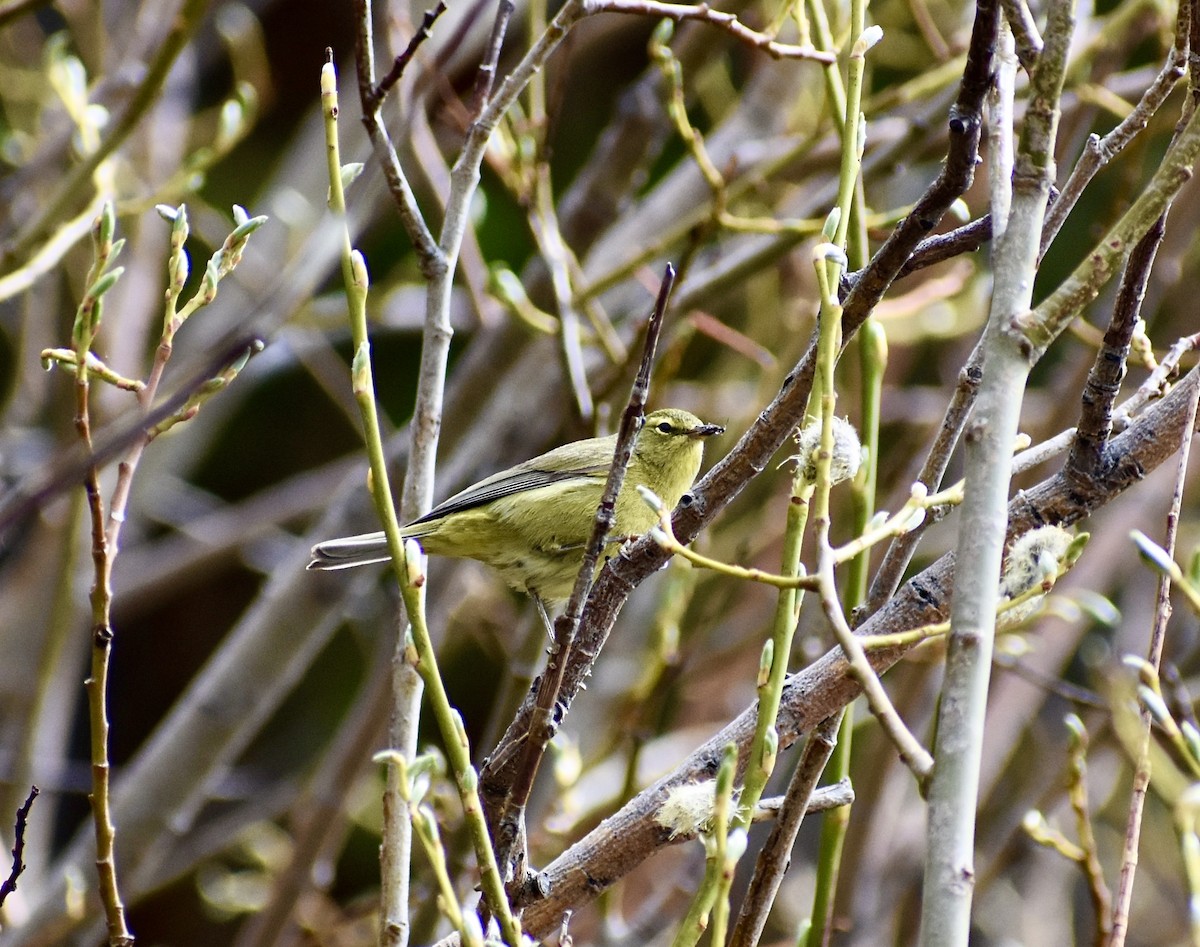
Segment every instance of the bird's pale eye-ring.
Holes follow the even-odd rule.
[[[669,434],[673,433],[673,426],[668,422],[659,422],[657,426],[658,431],[664,434]]]

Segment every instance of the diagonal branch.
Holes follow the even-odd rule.
[[[669,297],[675,281],[675,269],[668,263],[649,322],[640,365],[618,432],[614,455],[583,559],[566,611],[554,622],[554,639],[546,667],[536,683],[535,702],[520,761],[503,803],[490,820],[498,862],[509,881],[510,899],[526,889],[525,811],[545,749],[564,718],[566,709],[557,710],[567,661],[571,657],[581,618],[581,610],[615,520],[616,501],[623,485],[637,434],[643,422],[652,367]],[[485,767],[482,780],[483,796],[502,787],[491,780],[489,767]]]
[[[738,744],[740,765],[744,767],[757,720],[753,705],[694,752],[671,773],[643,791],[548,866],[543,875],[550,894],[525,906],[524,927],[532,936],[541,936],[558,925],[563,911],[584,906],[663,847],[666,836],[653,818],[671,786],[712,778],[722,748],[728,741]],[[1009,506],[1009,537],[1050,522],[1065,525],[1077,522],[1142,480],[1176,452],[1185,435],[1190,405],[1200,389],[1200,375],[1193,370],[1166,398],[1152,406],[1111,443],[1111,460],[1082,478],[1061,472],[1016,497]],[[789,679],[777,724],[782,749],[856,698],[860,691],[838,646]],[[954,571],[954,554],[947,554],[914,578],[857,631],[861,636],[914,628],[946,619]],[[910,645],[869,651],[868,658],[880,675],[903,657]]]
[[[684,4],[665,2],[658,0],[583,0],[588,15],[606,12],[639,15],[675,21],[693,20],[703,22],[724,30],[740,41],[776,59],[804,59],[831,65],[837,60],[835,54],[817,49],[810,44],[788,44],[778,42],[774,37],[752,29],[740,21],[735,14],[715,10],[706,3]]]
[[[0,906],[2,906],[8,895],[17,890],[17,880],[24,870],[25,866],[23,859],[26,827],[28,823],[28,819],[33,803],[40,791],[35,784],[31,789],[24,803],[17,811],[14,824],[14,843],[11,851],[13,860],[9,875],[5,879],[0,885]]]

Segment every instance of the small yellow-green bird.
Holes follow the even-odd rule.
[[[428,554],[475,559],[496,569],[512,587],[530,594],[539,601],[552,604],[566,601],[570,596],[615,452],[616,435],[569,443],[472,485],[403,528],[403,537],[417,539]],[[660,409],[649,414],[637,436],[623,486],[617,500],[611,546],[647,532],[658,520],[636,491],[638,484],[650,489],[671,509],[693,483],[701,465],[704,439],[724,432],[723,426],[705,423],[684,409]],[[333,570],[386,561],[389,557],[382,531],[326,541],[313,547],[309,569]]]

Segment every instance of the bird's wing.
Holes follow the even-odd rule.
[[[565,470],[548,470],[522,465],[489,477],[451,497],[423,516],[413,521],[412,525],[431,522],[461,511],[479,507],[499,499],[543,487],[575,481],[582,483],[607,475],[611,465],[605,463]]]

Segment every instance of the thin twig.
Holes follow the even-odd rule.
[[[826,718],[810,734],[788,785],[778,818],[758,855],[752,879],[742,903],[738,919],[730,940],[731,947],[751,947],[759,942],[769,912],[791,859],[791,852],[817,783],[835,747],[843,711]]]
[[[490,36],[481,62],[476,74],[475,81],[471,95],[469,113],[473,119],[479,116],[488,101],[494,86],[500,54],[509,21],[514,11],[513,0],[499,0]]]
[[[17,809],[14,826],[14,842],[11,852],[13,860],[9,875],[0,885],[0,906],[2,906],[10,893],[16,891],[18,878],[25,869],[23,858],[26,831],[29,815],[34,801],[39,794],[38,786],[32,785],[23,805]]]
[[[410,40],[404,51],[396,57],[391,68],[375,87],[368,101],[363,102],[364,114],[375,111],[399,80],[418,49],[429,37],[434,23],[447,9],[445,0],[438,0],[437,5],[425,12],[421,24]]]
[[[1014,39],[1017,58],[1027,74],[1032,75],[1043,47],[1043,43],[1036,24],[1026,0],[1000,0],[1008,26]]]
[[[94,828],[99,892],[104,911],[110,947],[126,947],[132,943],[118,881],[115,854],[115,832],[111,809],[111,767],[109,758],[108,678],[113,637],[111,622],[112,584],[112,556],[105,529],[105,508],[99,480],[99,468],[93,463],[87,467],[84,480],[90,526],[93,582],[89,595],[91,609],[90,648],[90,673],[85,682],[88,706],[92,787],[89,797]],[[90,285],[79,308],[73,333],[76,350],[75,427],[85,451],[90,454],[92,449],[89,376],[85,357],[92,344],[100,319],[100,298],[92,298]],[[94,284],[108,265],[108,252],[102,248],[104,237],[97,238],[97,255],[88,284]],[[98,220],[96,234],[104,229]],[[111,234],[107,241],[111,250]]]
[[[521,759],[501,809],[493,813],[492,822],[498,860],[509,880],[510,895],[515,900],[526,884],[524,837],[524,813],[546,746],[562,722],[566,707],[558,709],[565,668],[572,654],[584,604],[598,564],[615,521],[616,500],[622,488],[637,434],[641,427],[657,345],[675,277],[675,269],[668,263],[647,328],[641,361],[618,431],[614,455],[579,572],[567,607],[554,623],[554,642],[550,650],[546,667],[538,681],[535,701]],[[488,787],[487,772],[485,768],[485,795]]]
[[[1067,463],[1069,468],[1091,470],[1099,461],[1113,429],[1113,405],[1124,377],[1132,339],[1141,314],[1142,302],[1156,255],[1166,231],[1166,214],[1159,217],[1154,224],[1134,247],[1127,261],[1109,324],[1086,381],[1082,396],[1082,410]]]
[[[854,800],[854,791],[848,779],[844,779],[813,790],[804,811],[810,814],[827,811],[852,804]],[[780,813],[790,808],[789,798],[785,796],[776,796],[761,799],[755,809],[752,820],[756,824],[778,818]]]
[[[1081,720],[1072,713],[1066,721],[1070,735],[1068,751],[1069,755],[1068,798],[1075,816],[1078,841],[1082,856],[1080,863],[1088,883],[1089,892],[1096,917],[1096,947],[1103,947],[1111,931],[1111,895],[1104,878],[1088,800],[1087,759],[1088,735]]]
[[[160,431],[194,415],[202,403],[235,376],[249,356],[248,352],[213,379],[206,380],[175,412],[153,426],[145,423],[172,351],[174,337],[190,315],[215,300],[220,281],[239,263],[249,237],[266,219],[250,217],[235,207],[236,226],[210,260],[199,287],[182,307],[178,303],[190,270],[184,247],[189,231],[185,207],[169,212],[172,221],[165,312],[152,366],[145,384],[134,388],[143,417],[121,460],[107,513],[100,493],[99,470],[91,431],[89,354],[99,328],[103,293],[115,283],[121,269],[108,269],[120,246],[114,239],[115,213],[108,203],[97,219],[93,234],[95,258],[72,331],[76,402],[75,425],[85,452],[90,459],[84,478],[91,529],[94,581],[90,592],[92,649],[90,674],[85,683],[88,699],[93,785],[91,799],[96,839],[96,862],[110,945],[132,944],[117,878],[110,783],[108,684],[114,630],[112,626],[112,573],[134,475],[146,446]]]
[[[1041,239],[1039,254],[1044,254],[1056,236],[1085,189],[1096,174],[1111,161],[1144,129],[1183,75],[1186,62],[1187,34],[1186,29],[1178,36],[1163,67],[1129,115],[1102,138],[1093,134],[1089,136],[1083,153],[1048,212]],[[1186,1],[1179,4],[1180,16],[1186,18],[1188,5]]]
[[[802,590],[815,589],[817,585],[816,577],[805,574],[797,562],[793,572],[785,565],[780,574],[771,573],[755,568],[749,568],[711,558],[680,542],[674,535],[670,517],[671,511],[664,508],[661,512],[658,531],[652,535],[659,546],[670,554],[685,559],[695,567],[716,572],[728,578],[749,582],[757,582],[782,590]],[[791,506],[800,508],[802,517],[807,515],[808,497],[793,493]]]
[[[574,303],[575,293],[571,275],[573,256],[563,240],[554,206],[549,162],[543,159],[538,161],[535,171],[534,196],[530,214],[531,227],[550,276],[557,306],[559,349],[568,386],[573,395],[577,414],[584,424],[590,425],[593,419],[594,405],[586,373],[581,342],[579,313]]]
[[[413,244],[422,274],[429,280],[446,268],[446,262],[440,249],[423,217],[386,127],[380,116],[381,96],[376,96],[372,0],[355,0],[356,40],[356,72],[363,124],[367,131],[377,160],[383,171],[403,226]]]
[[[583,0],[587,15],[609,12],[644,16],[675,21],[698,20],[727,31],[738,40],[759,50],[776,59],[805,59],[832,65],[836,60],[835,54],[817,49],[810,44],[792,44],[780,43],[772,37],[749,28],[733,14],[713,9],[706,3],[690,5],[649,0]]]
[[[1122,947],[1128,932],[1129,913],[1137,867],[1142,815],[1150,780],[1150,747],[1152,719],[1149,710],[1143,707],[1141,711],[1142,721],[1142,743],[1136,760],[1123,844],[1120,871],[1111,924],[1111,932],[1105,947]],[[1157,671],[1161,664],[1167,626],[1172,610],[1170,599],[1171,579],[1165,572],[1159,575],[1154,621],[1147,650],[1147,661]],[[1182,498],[1190,454],[1191,438],[1187,436],[1181,445],[1173,492],[1167,515],[1163,547],[1168,557],[1174,558]],[[1194,432],[1200,389],[1190,394],[1187,417],[1188,430]]]
[[[818,591],[825,614],[849,665],[849,675],[858,683],[866,697],[872,713],[879,722],[885,733],[896,747],[901,760],[913,773],[921,785],[933,771],[934,759],[907,727],[891,702],[867,655],[859,636],[852,631],[845,619],[837,594],[833,573],[833,558],[827,548],[819,552],[818,565],[816,574],[819,580]]]
[[[925,0],[908,0],[909,11],[921,35],[933,56],[937,62],[944,62],[952,58],[953,53],[938,27],[937,20],[932,14]]]
[[[1179,363],[1184,355],[1200,349],[1200,332],[1178,339],[1160,360],[1158,365],[1127,401],[1122,405],[1114,419],[1114,428],[1119,431],[1151,401],[1163,396],[1169,388],[1169,380],[1179,371]]]

